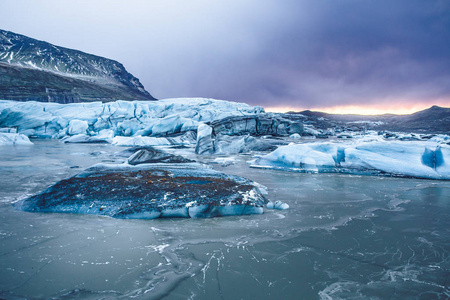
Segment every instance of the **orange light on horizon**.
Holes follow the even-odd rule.
[[[318,111],[333,114],[346,114],[369,115],[394,114],[400,115],[413,113],[429,108],[434,104],[418,104],[409,106],[405,105],[394,105],[387,107],[376,106],[350,105],[345,106],[323,107],[304,108],[300,107],[281,106],[277,107],[265,107],[266,112],[275,112],[284,113],[290,111],[300,112],[305,110]],[[447,107],[449,107],[450,103],[437,103],[436,105]]]

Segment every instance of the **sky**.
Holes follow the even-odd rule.
[[[282,111],[311,109],[339,113],[409,113],[434,105],[450,107],[450,0],[246,0],[149,0],[145,1],[87,0],[0,0],[0,28],[58,45],[110,58],[121,62],[129,72],[136,76],[150,93],[158,99],[178,97],[204,97],[228,100],[263,106],[270,111]]]

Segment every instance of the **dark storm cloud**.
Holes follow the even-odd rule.
[[[397,99],[404,101],[431,101],[441,98],[449,99],[450,69],[450,9],[444,2],[400,1],[331,1],[290,2],[289,7],[301,14],[302,10],[308,12],[306,19],[291,20],[290,26],[278,32],[277,36],[263,47],[265,52],[260,53],[248,75],[263,85],[257,91],[263,92],[257,100],[266,105],[273,105],[274,98],[278,104],[308,107],[343,105],[377,101],[382,104]],[[271,69],[269,74],[263,71],[267,68]],[[245,92],[240,95],[232,95],[239,99]]]
[[[239,101],[262,106],[320,107],[375,104],[384,105],[399,104],[436,103],[450,106],[450,5],[448,1],[386,0],[371,1],[349,0],[342,1],[292,0],[205,1],[201,0],[133,1],[125,3],[121,1],[42,1],[4,0],[0,5],[0,28],[14,31],[54,43],[119,60],[135,75],[140,78],[145,87],[157,98],[200,96]]]

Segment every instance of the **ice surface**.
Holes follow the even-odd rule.
[[[322,143],[294,144],[281,147],[256,161],[253,166],[300,170],[310,172],[373,173],[377,174],[384,173],[395,175],[435,179],[450,179],[450,145],[422,142],[396,142],[376,141],[368,142],[360,141],[355,143]]]
[[[200,124],[227,117],[257,114],[264,112],[263,108],[250,106],[246,104],[219,100],[198,98],[181,98],[155,101],[120,101],[104,103],[97,102],[87,103],[65,104],[34,102],[21,102],[0,100],[0,127],[17,127],[19,133],[40,138],[60,138],[70,135],[86,134],[92,136],[97,136],[103,129],[111,130],[115,136],[147,136],[158,137],[176,134],[180,134],[190,131],[196,131]]]
[[[120,220],[99,216],[14,211],[11,203],[45,189],[49,185],[78,172],[72,166],[86,167],[98,161],[114,159],[116,151],[126,152],[112,145],[66,144],[53,140],[41,140],[31,147],[1,147],[0,179],[0,234],[2,242],[0,261],[0,298],[11,299],[126,299],[174,299],[178,298],[205,299],[265,299],[269,297],[277,299],[318,299],[322,296],[340,299],[414,299],[421,294],[422,298],[447,299],[448,289],[445,285],[450,263],[448,259],[450,181],[422,180],[411,178],[397,178],[290,173],[273,170],[247,168],[245,162],[253,156],[235,155],[237,163],[226,168],[213,166],[230,174],[246,177],[265,185],[270,192],[269,199],[289,204],[289,211],[266,210],[264,214],[224,218],[192,219]],[[190,215],[205,210],[193,200],[186,203]],[[144,213],[141,218],[155,218],[159,213]],[[214,158],[197,156],[207,162]],[[102,152],[97,156],[91,156],[93,152]],[[123,161],[123,155],[116,163]]]
[[[0,132],[0,146],[3,145],[33,145],[33,144],[29,139],[28,137],[22,134]]]

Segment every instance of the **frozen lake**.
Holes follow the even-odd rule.
[[[108,145],[65,144],[52,140],[37,140],[33,146],[0,146],[0,298],[115,299],[119,298],[158,299],[439,299],[450,298],[450,181],[329,174],[305,174],[250,168],[247,162],[255,157],[248,155],[236,156],[236,164],[226,167],[216,164],[214,168],[228,174],[243,176],[267,186],[269,200],[289,203],[290,209],[285,211],[267,210],[261,215],[242,216],[207,219],[178,219],[126,220],[87,215],[29,213],[15,210],[12,204],[84,169],[98,162],[121,163],[124,159],[114,154],[125,148]],[[188,157],[211,163],[214,157],[192,156]]]

